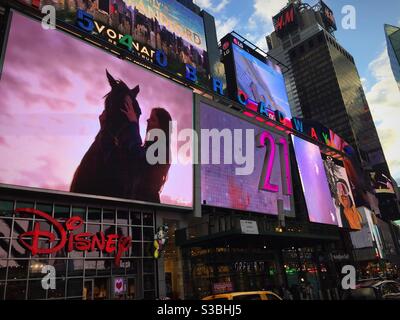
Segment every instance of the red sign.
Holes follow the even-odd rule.
[[[291,5],[273,18],[275,30],[278,36],[282,35],[287,31],[291,30],[293,27],[297,26],[296,12],[295,6]]]
[[[39,218],[45,219],[49,224],[53,226],[54,233],[40,229],[40,223],[36,221],[32,231],[28,231],[19,235],[18,240],[24,247],[31,251],[33,256],[40,254],[49,254],[56,253],[65,248],[67,252],[76,251],[93,251],[98,250],[110,254],[115,253],[115,265],[119,266],[121,257],[131,246],[131,237],[122,236],[117,234],[106,234],[102,232],[94,234],[89,232],[77,233],[72,232],[82,226],[84,220],[78,216],[69,218],[65,223],[65,227],[58,221],[49,215],[41,211],[30,208],[15,209],[17,213],[21,213],[30,214]],[[39,240],[47,239],[50,245],[48,248],[39,248]],[[30,243],[25,239],[30,238]]]

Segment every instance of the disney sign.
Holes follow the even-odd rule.
[[[40,229],[40,223],[36,221],[32,231],[25,232],[19,235],[18,240],[24,247],[31,251],[33,256],[41,254],[49,254],[56,253],[64,249],[68,252],[74,251],[93,251],[98,250],[110,254],[115,253],[115,265],[119,266],[122,255],[130,249],[132,238],[115,234],[107,234],[100,232],[95,234],[90,232],[74,233],[73,231],[81,227],[84,221],[81,217],[77,216],[72,217],[66,220],[65,225],[55,219],[46,213],[32,208],[21,208],[14,210],[18,213],[22,213],[29,214],[37,218],[41,218],[47,220],[48,224],[53,226],[54,233]],[[39,247],[39,240],[47,239],[50,247],[44,248]]]

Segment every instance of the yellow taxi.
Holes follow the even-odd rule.
[[[202,298],[202,300],[283,300],[283,299],[273,292],[269,291],[251,291],[249,292],[233,292],[229,293],[217,294],[209,296]]]

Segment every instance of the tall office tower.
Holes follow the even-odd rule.
[[[273,18],[275,30],[267,39],[269,50],[268,54],[286,65],[285,77],[292,114],[299,117],[317,121],[341,135],[355,150],[365,170],[382,173],[387,177],[391,177],[363,89],[359,75],[352,55],[341,46],[335,37],[336,25],[332,10],[322,1],[314,6],[309,5],[300,1],[293,0]]]
[[[384,28],[386,36],[388,52],[393,73],[400,90],[400,27],[391,26],[386,24]]]

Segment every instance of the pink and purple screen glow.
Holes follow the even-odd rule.
[[[292,136],[296,158],[300,175],[303,190],[308,211],[309,218],[311,222],[326,224],[337,225],[336,210],[333,204],[327,178],[322,159],[320,150],[318,146],[295,136]]]
[[[0,87],[1,104],[0,109],[0,152],[2,159],[0,166],[0,183],[65,191],[69,190],[74,173],[82,158],[91,145],[100,128],[99,117],[104,108],[104,97],[111,89],[106,77],[106,69],[117,79],[121,79],[131,88],[140,84],[140,92],[137,98],[141,108],[140,127],[141,136],[144,141],[148,117],[154,107],[162,107],[168,110],[173,120],[177,121],[177,130],[192,128],[192,114],[193,100],[191,91],[170,81],[85,43],[57,30],[44,30],[39,23],[14,12],[8,41]],[[171,164],[166,182],[161,193],[161,203],[182,206],[192,206],[193,179],[192,164]]]
[[[202,129],[216,129],[220,132],[224,129],[241,129],[244,135],[246,130],[254,130],[255,143],[258,147],[254,149],[254,171],[249,175],[236,175],[235,170],[238,166],[233,160],[233,164],[224,164],[224,140],[221,139],[220,164],[201,164],[201,198],[202,204],[214,206],[274,215],[278,215],[278,200],[283,200],[283,207],[285,211],[292,211],[292,197],[287,189],[285,179],[290,176],[290,172],[286,175],[282,175],[282,152],[277,152],[281,149],[280,139],[286,139],[282,136],[268,131],[237,117],[218,110],[206,104],[200,103],[200,125]],[[242,136],[242,150],[246,150],[246,138]],[[209,155],[213,144],[209,143]],[[276,152],[271,152],[271,144]]]

